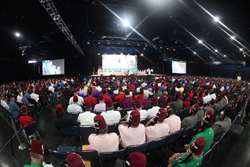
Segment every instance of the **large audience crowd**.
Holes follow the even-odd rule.
[[[204,153],[209,150],[212,144],[219,140],[222,135],[229,130],[232,121],[244,105],[250,86],[249,82],[222,78],[213,78],[201,76],[166,76],[146,77],[140,78],[135,76],[117,77],[113,76],[109,77],[79,77],[42,80],[33,80],[10,83],[1,85],[1,105],[12,113],[14,119],[20,118],[20,122],[22,129],[34,121],[29,115],[32,113],[36,114],[38,111],[37,105],[47,103],[54,98],[64,97],[67,102],[65,112],[62,106],[66,104],[60,104],[56,106],[57,114],[58,118],[55,118],[54,122],[57,129],[74,126],[91,126],[96,129],[96,133],[89,135],[88,140],[91,148],[99,152],[113,152],[121,149],[125,149],[132,145],[137,145],[152,141],[159,138],[173,134],[183,128],[187,129],[197,124],[198,120],[201,122],[199,128],[192,132],[192,139],[185,138],[179,143],[179,147],[173,146],[169,146],[163,149],[157,151],[161,156],[154,156],[159,154],[152,154],[148,155],[147,159],[153,161],[155,165],[168,166],[195,166],[201,164]],[[131,157],[130,166],[146,166],[146,161],[145,154],[135,153]],[[83,165],[82,161],[78,162],[80,157],[76,154],[70,154],[66,161],[69,165],[79,163],[78,167]],[[118,124],[118,133],[108,133],[108,125]],[[184,109],[188,109],[188,114],[185,118],[181,119],[176,113]],[[39,156],[34,156],[31,150],[31,159],[33,163],[36,158],[41,160],[43,155],[39,149],[38,152]],[[125,161],[118,160],[114,166],[124,166]],[[226,106],[225,110],[219,114],[215,114],[224,106]],[[39,141],[31,142],[40,145]]]

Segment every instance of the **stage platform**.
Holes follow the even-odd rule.
[[[102,75],[96,74],[92,75],[93,77],[108,76],[112,76],[110,75],[115,76],[135,76],[139,77],[154,76],[163,76],[163,74],[149,74],[151,75],[147,74],[130,74],[132,75],[124,74],[120,74],[111,73],[107,74],[100,74]]]

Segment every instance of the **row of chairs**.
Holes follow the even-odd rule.
[[[186,137],[189,133],[195,130],[200,127],[201,122],[200,121],[195,125],[187,129],[181,129],[178,131],[170,135],[159,138],[154,140],[150,142],[146,142],[142,144],[129,146],[125,149],[120,150],[113,152],[106,153],[102,153],[98,154],[98,152],[94,150],[82,150],[81,148],[77,149],[76,147],[63,146],[59,146],[57,150],[52,150],[48,149],[51,154],[51,155],[58,159],[65,160],[66,156],[71,153],[74,152],[78,154],[85,160],[91,161],[96,160],[108,160],[115,159],[119,157],[128,157],[131,153],[136,152],[140,152],[144,153],[152,151],[160,148],[168,144],[171,144],[178,140],[178,139],[182,137]]]

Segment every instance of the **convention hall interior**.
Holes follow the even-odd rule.
[[[51,167],[122,167],[126,166],[137,167],[177,167],[186,166],[215,167],[234,166],[243,167],[250,166],[249,154],[250,136],[250,23],[249,13],[250,2],[245,0],[232,1],[205,0],[11,0],[2,2],[0,14],[0,119],[0,167],[46,166]]]

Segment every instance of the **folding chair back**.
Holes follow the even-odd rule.
[[[57,151],[49,150],[51,149],[48,150],[52,156],[58,159],[65,160],[68,154],[71,154],[69,153],[62,153]]]
[[[182,134],[184,131],[184,129],[180,129],[180,130],[171,134],[169,140],[168,139],[167,144],[170,144],[174,142],[179,138],[180,138]]]
[[[142,153],[146,151],[149,145],[149,143],[147,142],[144,143],[139,145],[135,145],[129,146],[126,148],[126,152],[125,155],[128,156],[132,153],[135,152],[142,152]]]
[[[78,127],[79,131],[79,135],[83,137],[87,137],[91,134],[96,132],[95,131],[94,127],[88,127],[80,126]]]
[[[148,151],[156,150],[157,149],[164,145],[168,140],[170,136],[170,135],[156,139],[152,141],[151,142],[147,150]]]
[[[97,151],[95,150],[92,150],[88,151],[77,151],[75,152],[81,156],[83,160],[86,160],[91,161],[99,159],[99,156]]]
[[[37,132],[36,123],[34,122],[30,124],[25,126],[24,127],[26,135],[29,136]]]
[[[100,158],[104,160],[115,159],[119,157],[123,157],[125,152],[125,149],[121,149],[123,150],[113,151],[115,152],[104,153],[100,153]]]
[[[76,126],[72,127],[60,128],[61,131],[64,137],[80,137],[78,130]]]

